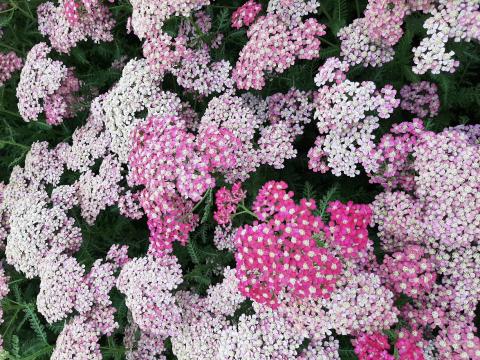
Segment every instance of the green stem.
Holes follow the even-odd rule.
[[[357,17],[360,17],[361,16],[360,9],[359,5],[358,0],[355,0],[356,9],[357,15]]]
[[[17,4],[13,1],[10,1],[10,5],[15,9],[17,9],[24,15],[30,19],[35,21],[35,19],[32,14],[28,12],[23,9]]]
[[[331,16],[329,14],[322,5],[320,8],[320,13],[323,13],[327,18],[329,22],[333,22],[333,20]]]
[[[242,214],[243,213],[246,213],[254,217],[258,220],[258,217],[249,209],[242,203],[240,205],[239,203],[239,208],[243,210]]]
[[[337,47],[338,46],[333,43],[322,37],[319,37],[321,41],[333,47]]]
[[[10,141],[0,140],[0,144],[15,146],[19,147],[26,150],[29,150],[30,148],[29,146],[12,141]]]
[[[0,109],[0,112],[6,114],[17,117],[17,118],[21,118],[21,116],[17,113],[2,109]]]
[[[205,193],[201,200],[193,207],[192,212],[193,213],[204,201],[212,190],[210,189],[208,189]]]

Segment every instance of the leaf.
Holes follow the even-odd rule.
[[[318,209],[317,207],[316,213],[317,215],[322,217],[322,220],[326,221],[328,217],[328,215],[326,212],[326,210],[330,201],[332,201],[336,194],[337,194],[338,186],[336,183],[334,186],[329,189],[319,202]]]
[[[306,199],[315,199],[317,196],[316,192],[313,188],[313,185],[309,182],[308,181],[304,184],[302,197]]]
[[[213,191],[210,189],[208,194],[206,200],[203,217],[202,216],[201,223],[207,222],[206,221],[208,220],[213,203]]]
[[[200,256],[195,242],[192,238],[187,244],[187,250],[194,264],[199,264],[200,262]]]
[[[48,344],[47,335],[45,329],[45,328],[38,317],[36,313],[36,309],[34,304],[25,304],[23,310],[27,316],[31,327],[37,336],[44,344]]]

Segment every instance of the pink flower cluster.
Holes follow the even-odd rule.
[[[0,53],[0,87],[4,85],[11,77],[14,72],[20,70],[23,65],[23,60],[19,57],[12,51],[7,53]]]
[[[252,0],[248,0],[248,1],[236,10],[232,15],[231,23],[233,28],[237,28],[238,29],[244,26],[248,27],[253,23],[256,17],[261,10],[262,6]]]
[[[387,85],[379,91],[373,82],[365,81],[360,83],[351,81],[345,78],[345,74],[348,70],[348,65],[336,58],[329,58],[321,68],[315,79],[319,91],[314,93],[315,118],[320,135],[316,139],[314,147],[308,152],[309,162],[309,168],[316,172],[326,172],[331,170],[333,174],[339,176],[343,174],[353,177],[358,174],[357,164],[361,164],[367,172],[375,171],[377,167],[373,131],[379,127],[379,118],[386,119],[399,104],[399,100],[395,98],[396,92],[391,85]]]
[[[235,241],[237,251],[235,255],[237,262],[237,275],[240,281],[239,288],[242,293],[259,303],[268,305],[274,308],[278,306],[278,296],[280,292],[285,291],[301,298],[306,297],[328,297],[330,292],[334,289],[337,276],[341,273],[342,267],[340,261],[331,254],[327,249],[317,246],[313,235],[323,232],[323,224],[320,218],[313,215],[315,208],[314,202],[303,199],[299,205],[295,204],[292,192],[287,192],[287,183],[271,181],[266,183],[261,189],[254,203],[253,210],[259,220],[252,225],[245,225],[238,230]]]
[[[73,0],[61,0],[58,6],[51,2],[42,3],[37,9],[39,29],[41,34],[48,37],[53,48],[60,52],[68,54],[72,48],[76,46],[78,42],[86,40],[89,38],[98,43],[102,41],[113,41],[112,31],[115,23],[107,7],[100,3],[90,1],[91,6],[87,7],[88,11],[79,12],[75,6],[77,3]],[[72,1],[75,5],[72,8]]]
[[[370,175],[370,182],[380,184],[387,189],[392,189],[400,187],[408,191],[414,187],[414,181],[415,171],[410,157],[417,145],[421,136],[424,132],[424,126],[422,120],[416,118],[409,122],[403,122],[395,125],[390,129],[390,133],[383,135],[375,150],[378,164],[378,170]]]
[[[441,0],[436,2],[434,8],[429,12],[432,16],[424,22],[424,27],[427,32],[427,36],[421,42],[418,47],[413,49],[414,57],[414,64],[413,71],[418,74],[423,74],[429,71],[433,74],[438,74],[441,72],[455,72],[459,65],[459,61],[454,59],[455,51],[447,51],[446,46],[447,41],[452,40],[456,42],[473,40],[480,41],[480,4],[475,0]]]
[[[400,92],[402,100],[400,106],[403,110],[407,110],[420,118],[435,117],[438,113],[440,106],[440,100],[437,92],[438,90],[436,84],[426,81],[421,81],[421,82],[403,86]]]
[[[368,236],[368,232],[367,228],[371,222],[372,212],[368,205],[356,204],[350,202],[343,204],[339,201],[329,202],[327,211],[330,215],[330,220],[328,224],[328,231],[326,232],[327,240],[332,246],[340,248],[340,252],[344,258],[358,257],[360,253],[364,252],[367,248]]]
[[[200,201],[204,193],[215,186],[215,181],[211,174],[212,171],[226,169],[235,164],[234,152],[238,146],[238,141],[228,129],[211,127],[197,137],[187,131],[185,123],[179,118],[170,116],[162,118],[150,117],[147,121],[136,128],[133,134],[133,145],[129,158],[130,173],[129,180],[132,185],[145,185],[140,195],[140,202],[148,218],[148,223],[151,233],[150,238],[153,250],[158,254],[170,251],[173,241],[179,241],[183,244],[187,243],[189,233],[196,225],[196,216],[191,212],[195,202]]]
[[[368,28],[368,34],[373,41],[384,44],[388,46],[393,46],[399,41],[403,34],[403,28],[402,30],[403,21],[408,9],[408,6],[405,0],[370,0],[364,13],[364,20]]]
[[[144,333],[159,337],[167,338],[166,337],[175,335],[177,323],[180,321],[180,308],[176,305],[172,292],[182,282],[181,269],[175,257],[166,256],[161,258],[157,258],[151,255],[145,257],[133,259],[127,262],[123,267],[118,277],[116,285],[119,290],[126,295],[126,305],[130,311],[134,322]]]
[[[395,359],[393,355],[389,354],[390,344],[389,344],[387,336],[379,333],[375,333],[373,334],[363,334],[357,338],[353,341],[355,354],[357,355],[360,360],[393,360]]]
[[[239,203],[244,200],[246,196],[246,192],[242,189],[241,184],[238,182],[233,185],[231,191],[225,187],[223,187],[216,192],[215,197],[215,202],[217,209],[214,213],[214,218],[218,224],[223,225],[228,225],[231,221],[231,215],[235,213],[236,210]]]
[[[90,13],[96,10],[99,5],[98,0],[63,0],[63,4],[65,12],[65,15],[69,21],[73,24],[77,23],[79,20],[79,11],[85,10],[86,12]],[[115,0],[109,0],[112,4]]]
[[[202,39],[203,33],[208,33],[212,26],[212,20],[205,12],[199,12],[192,21],[195,25],[183,20],[176,38],[158,30],[148,35],[143,45],[143,53],[148,62],[152,72],[161,77],[169,71],[176,77],[177,83],[190,92],[195,91],[201,95],[206,96],[216,92],[221,93],[233,87],[233,81],[230,76],[231,66],[229,62],[225,60],[213,61],[209,53],[210,47],[205,43],[197,48],[188,45]],[[215,47],[214,42],[210,46]]]
[[[385,251],[394,253],[386,256],[384,262],[378,270],[380,276],[386,276],[385,283],[391,285],[396,294],[405,293],[412,299],[402,310],[402,316],[412,328],[418,329],[419,333],[432,338],[440,359],[474,359],[480,357],[480,340],[474,334],[476,330],[474,326],[476,305],[478,298],[478,273],[479,269],[477,240],[479,236],[476,210],[480,204],[478,179],[480,175],[478,166],[471,165],[479,162],[479,151],[480,126],[458,126],[437,134],[416,128],[415,145],[405,150],[404,158],[409,160],[408,168],[412,171],[408,186],[409,193],[388,190],[378,196],[372,205],[374,222],[379,225],[379,237]],[[399,333],[400,339],[397,344],[398,352],[405,352],[405,358],[414,359],[420,356],[412,343],[420,344],[421,338],[414,334],[414,340],[403,339]]]
[[[424,248],[417,245],[407,245],[403,252],[398,252],[394,253],[390,256],[386,256],[382,264],[381,271],[387,279],[385,284],[392,284],[396,293],[403,293],[415,299],[421,295],[428,294],[431,290],[436,279],[435,266],[433,260],[426,256]]]
[[[18,101],[18,106],[20,114],[25,121],[37,121],[40,113],[45,112],[47,123],[54,125],[61,123],[64,119],[72,117],[74,113],[74,106],[78,100],[73,94],[79,90],[80,83],[73,73],[73,69],[65,67],[61,62],[47,58],[47,55],[51,52],[51,48],[44,43],[39,43],[32,48],[28,54],[20,76],[20,81],[16,90]]]
[[[290,29],[288,23],[282,20],[281,16],[274,14],[268,14],[257,19],[255,23],[250,27],[247,33],[249,41],[242,49],[232,74],[233,79],[239,89],[261,89],[265,86],[267,73],[282,73],[295,63],[296,58],[310,60],[318,57],[320,49],[320,37],[326,34],[324,25],[318,23],[316,19],[310,18]]]
[[[225,172],[227,182],[232,183],[239,180],[244,181],[259,165],[268,164],[278,169],[283,168],[285,160],[296,156],[296,151],[293,146],[296,137],[302,133],[305,125],[309,123],[313,108],[310,99],[310,93],[300,91],[292,88],[287,94],[277,93],[264,100],[249,94],[240,97],[226,93],[211,100],[200,122],[199,133],[201,134],[211,126],[223,127],[229,130],[241,141],[241,145],[235,153],[236,161],[233,167]]]

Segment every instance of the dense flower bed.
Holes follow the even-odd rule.
[[[37,359],[322,360],[350,359],[371,360],[479,360],[480,238],[480,128],[478,124],[480,53],[480,3],[476,0],[234,0],[34,0],[10,1],[0,5],[0,359]]]

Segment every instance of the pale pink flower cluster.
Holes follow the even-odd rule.
[[[98,175],[95,175],[90,169],[82,174],[76,183],[78,191],[77,195],[82,216],[88,224],[92,225],[99,214],[102,211],[108,206],[116,204],[119,198],[120,188],[118,184],[122,179],[121,170],[121,166],[117,159],[113,156],[109,155],[104,158],[98,171]]]
[[[0,87],[2,87],[11,77],[13,73],[21,69],[23,65],[23,60],[19,57],[12,51],[7,53],[0,53]]]
[[[437,84],[426,81],[421,81],[421,82],[403,86],[400,92],[402,100],[400,106],[403,109],[408,111],[422,119],[434,117],[437,115],[440,108],[440,102],[438,94]]]
[[[405,0],[370,0],[364,13],[364,20],[368,28],[368,34],[373,41],[375,42],[384,44],[388,46],[393,46],[399,41],[403,34],[403,28],[402,30],[403,20],[408,10],[408,6]]]
[[[112,30],[115,24],[114,20],[106,6],[102,4],[97,4],[88,11],[81,14],[74,23],[68,18],[65,12],[64,4],[61,3],[56,6],[51,2],[45,2],[37,8],[38,21],[40,33],[48,38],[53,48],[60,52],[68,54],[72,48],[76,46],[78,42],[90,39],[97,43],[104,41],[113,41]]]
[[[309,162],[309,168],[316,172],[326,172],[330,170],[337,176],[344,174],[353,177],[360,173],[356,165],[361,163],[367,172],[376,171],[377,165],[375,157],[374,130],[379,127],[379,118],[386,119],[399,104],[399,100],[395,98],[396,92],[390,84],[378,90],[373,82],[365,81],[360,83],[345,79],[344,74],[348,69],[348,65],[335,58],[329,58],[320,69],[315,79],[319,90],[314,93],[315,118],[320,135],[316,139],[314,147],[308,152]]]
[[[418,74],[423,74],[429,71],[433,74],[438,74],[441,72],[455,72],[459,65],[459,61],[454,59],[455,52],[446,50],[447,41],[452,40],[455,42],[476,40],[474,41],[480,41],[480,4],[475,0],[439,0],[430,12],[432,16],[424,22],[424,27],[427,31],[427,35],[418,46],[413,49],[414,57],[414,64],[413,71]]]
[[[204,12],[199,12],[189,21],[185,20],[181,22],[177,37],[173,37],[161,31],[155,31],[147,36],[143,45],[143,53],[148,62],[152,72],[159,76],[163,76],[167,72],[171,73],[177,78],[177,83],[190,92],[197,92],[204,97],[216,92],[220,93],[232,88],[234,83],[230,76],[231,66],[229,62],[225,60],[213,61],[210,55],[210,49],[220,44],[221,36],[213,40],[210,46],[201,38],[212,29],[212,18]],[[201,40],[200,46],[194,46]]]
[[[96,11],[99,6],[98,0],[61,0],[61,3],[63,3],[65,14],[70,23],[74,24],[78,23],[82,16],[81,11],[85,11],[89,13]],[[109,0],[109,2],[114,2],[114,0]]]
[[[431,291],[436,279],[435,266],[433,260],[425,254],[425,249],[417,245],[407,245],[403,252],[396,252],[389,256],[385,257],[380,270],[382,274],[386,279],[385,283],[389,286],[390,283],[397,293],[403,293],[413,298],[416,298]]]
[[[243,181],[248,178],[250,173],[262,164],[268,164],[278,169],[283,168],[285,160],[296,156],[296,151],[293,147],[293,143],[298,135],[302,133],[305,125],[309,123],[313,107],[310,101],[310,94],[292,88],[287,94],[277,93],[263,100],[252,95],[236,96],[226,93],[211,100],[200,122],[199,130],[200,134],[211,126],[223,127],[231,131],[235,137],[241,141],[241,147],[235,152],[236,162],[234,166],[226,171],[225,176],[228,182]]]
[[[302,17],[311,14],[316,14],[317,10],[320,5],[317,0],[271,0],[268,2],[267,13],[272,14],[276,14],[287,24],[289,28],[297,27],[302,21]]]
[[[189,17],[193,11],[201,9],[202,7],[210,4],[210,0],[168,0],[160,2],[156,0],[130,0],[133,10],[129,23],[135,34],[141,39],[148,38],[152,34],[156,34],[160,32],[166,20],[173,16],[178,16]]]
[[[72,358],[78,358],[84,360],[100,360],[103,358],[101,353],[99,340],[104,335],[110,336],[119,325],[115,322],[114,315],[115,309],[112,307],[105,308],[101,307],[97,307],[85,315],[81,314],[75,316],[70,320],[67,323],[58,337],[56,342],[56,346],[51,357],[52,360],[60,360]]]
[[[95,113],[95,105],[92,103],[92,111],[85,124],[75,130],[72,136],[72,144],[62,148],[62,152],[60,154],[67,168],[73,171],[85,172],[92,166],[93,166],[96,160],[105,156],[110,147],[111,139],[110,133],[105,131],[105,127],[101,116]]]
[[[405,151],[404,157],[411,159],[412,178],[409,184],[409,193],[398,191],[379,194],[373,204],[374,220],[379,226],[379,237],[385,251],[394,255],[387,255],[379,270],[379,275],[388,277],[386,284],[392,284],[396,294],[407,294],[413,300],[402,309],[402,316],[411,327],[432,337],[434,347],[442,359],[478,358],[480,351],[480,340],[475,335],[474,321],[479,286],[478,276],[480,269],[478,250],[479,226],[478,222],[479,188],[480,169],[474,165],[479,163],[479,146],[480,128],[476,126],[461,126],[438,133],[420,131],[416,136],[416,146],[398,151]],[[419,340],[408,340],[404,343],[399,340],[398,351],[409,353],[416,351],[410,344]]]
[[[284,298],[276,311],[280,315],[289,320],[297,332],[314,341],[320,341],[333,330],[340,335],[358,334],[363,331],[369,333],[381,331],[389,328],[397,322],[399,312],[394,305],[394,294],[382,284],[380,277],[374,274],[361,271],[356,267],[345,270],[337,285],[337,288],[331,293],[329,299],[319,298],[294,299],[290,297]]]
[[[45,112],[47,123],[55,125],[61,123],[65,119],[73,116],[73,107],[76,102],[73,93],[79,90],[80,84],[73,73],[73,69],[65,67],[62,62],[50,59],[46,56],[52,51],[50,47],[44,43],[39,43],[32,48],[28,54],[20,76],[20,81],[17,87],[16,92],[18,100],[18,107],[20,114],[25,121],[36,121],[41,113]]]
[[[289,29],[290,24],[284,21],[280,15],[272,13],[257,19],[247,32],[249,40],[240,53],[239,58],[232,73],[232,77],[239,89],[262,89],[266,83],[266,77],[268,73],[282,73],[294,64],[297,58],[309,60],[318,58],[320,49],[320,37],[325,35],[325,25],[318,23],[316,19],[310,18]]]
[[[262,8],[261,4],[256,3],[252,0],[249,0],[236,10],[232,15],[231,23],[233,28],[239,29],[244,26],[248,27],[253,23],[257,15],[258,15]]]
[[[126,295],[126,305],[131,312],[133,321],[144,333],[163,338],[176,335],[176,324],[180,321],[180,308],[175,304],[175,300],[172,293],[182,281],[181,269],[175,257],[166,256],[158,259],[150,254],[144,257],[132,259],[124,265],[118,277],[116,285],[119,290]]]
[[[422,120],[416,118],[409,122],[403,122],[392,126],[389,133],[384,134],[377,145],[375,150],[375,154],[377,158],[378,168],[373,174],[369,174],[371,183],[376,183],[380,184],[387,189],[392,189],[400,187],[408,191],[413,189],[414,185],[414,177],[415,173],[412,160],[410,158],[410,154],[414,151],[421,136],[424,132],[424,126]]]
[[[341,55],[346,62],[350,65],[354,65],[361,64],[365,66],[371,66],[375,67],[380,66],[392,60],[394,55],[394,50],[392,46],[381,42],[376,42],[371,38],[369,24],[366,18],[360,18],[354,20],[351,24],[341,29],[340,30],[337,35],[341,42]]]
[[[235,165],[234,153],[238,150],[239,141],[230,130],[220,127],[210,126],[196,136],[187,130],[185,122],[180,118],[170,116],[165,118],[149,117],[147,122],[137,127],[133,134],[133,145],[129,158],[129,165],[130,169],[129,182],[133,185],[144,185],[145,189],[140,193],[140,202],[146,213],[151,234],[150,239],[154,251],[158,254],[170,251],[173,241],[179,241],[183,244],[187,243],[189,233],[196,225],[196,215],[191,212],[195,202],[200,201],[204,193],[215,186],[215,180],[211,174],[214,170],[221,171]]]

